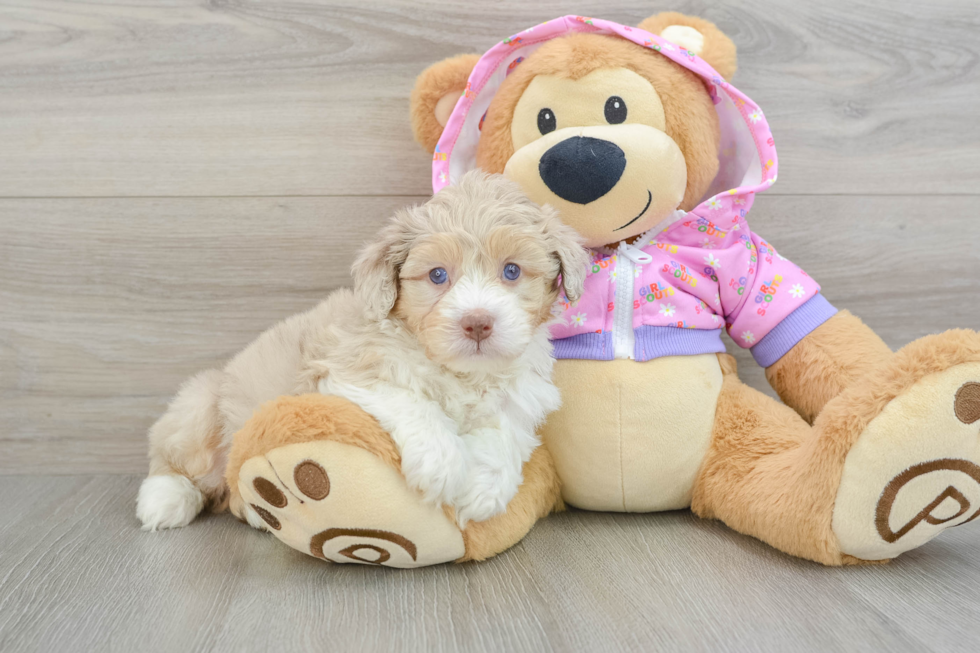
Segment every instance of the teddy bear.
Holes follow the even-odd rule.
[[[403,567],[489,558],[518,542],[540,518],[567,505],[591,511],[650,512],[686,508],[790,554],[830,566],[886,561],[980,515],[980,333],[965,329],[924,337],[893,353],[869,327],[822,296],[819,284],[751,229],[746,218],[756,196],[777,181],[775,144],[761,109],[730,83],[736,68],[736,46],[713,23],[673,12],[655,15],[632,27],[583,16],[566,16],[532,27],[495,45],[485,55],[460,55],[435,64],[419,75],[410,102],[415,137],[432,155],[435,192],[477,167],[515,180],[535,202],[551,205],[583,238],[593,254],[584,292],[576,302],[562,296],[553,329],[555,376],[564,403],[541,430],[543,443],[523,469],[523,485],[504,513],[460,529],[449,507],[425,504],[405,483],[392,439],[361,409],[334,396],[281,397],[260,409],[235,438],[227,469],[231,508],[239,517],[248,503],[277,538],[301,551],[326,560]],[[782,403],[743,384],[720,338],[722,328],[753,354]]]

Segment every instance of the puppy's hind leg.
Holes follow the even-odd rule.
[[[224,470],[228,454],[222,438],[222,420],[218,404],[225,373],[208,369],[185,382],[165,413],[149,430],[149,445],[150,467],[149,474],[140,487],[137,502],[137,515],[146,531],[182,527],[190,523],[208,502],[217,503],[225,496]]]

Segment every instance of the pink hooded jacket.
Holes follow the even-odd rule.
[[[694,54],[644,30],[594,18],[567,16],[536,25],[495,45],[480,60],[469,77],[465,93],[457,103],[434,153],[433,186],[436,192],[474,167],[482,119],[498,87],[515,66],[545,41],[573,32],[615,35],[654,50],[704,78],[721,123],[720,170],[705,199],[689,213],[678,211],[630,245],[595,250],[583,297],[573,304],[563,297],[556,310],[560,320],[552,329],[556,357],[601,360],[629,358],[641,361],[666,356],[725,352],[720,336],[723,325],[737,344],[750,349],[761,366],[770,366],[837,311],[819,294],[820,286],[801,269],[777,253],[773,246],[751,231],[746,219],[756,193],[766,190],[777,178],[777,157],[768,124],[759,107]]]

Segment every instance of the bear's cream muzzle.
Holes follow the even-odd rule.
[[[624,234],[640,233],[654,226],[675,211],[683,198],[687,183],[685,159],[678,145],[664,131],[642,124],[623,124],[582,127],[571,127],[553,131],[517,150],[505,166],[505,175],[521,184],[530,198],[539,204],[549,204],[559,210],[563,220],[585,237],[587,246],[596,247],[621,240]]]

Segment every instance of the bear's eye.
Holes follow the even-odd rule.
[[[625,103],[621,97],[617,96],[611,96],[606,100],[604,111],[605,117],[608,123],[613,124],[619,124],[625,121],[627,114],[627,108]]]
[[[551,109],[545,108],[540,110],[537,119],[537,123],[539,131],[542,135],[552,132],[556,129],[556,119],[554,114]]]

